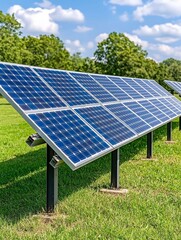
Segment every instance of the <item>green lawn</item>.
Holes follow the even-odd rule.
[[[177,142],[174,144],[165,144],[166,136],[166,126],[159,129],[154,132],[154,156],[158,161],[143,161],[146,155],[146,136],[127,145],[120,149],[121,158],[120,171],[120,182],[122,187],[129,189],[129,193],[125,197],[112,195],[107,195],[99,192],[100,188],[109,186],[110,180],[110,155],[102,158],[74,172],[66,165],[62,164],[59,169],[59,201],[54,214],[49,216],[44,213],[44,209],[46,204],[46,163],[45,146],[43,146],[32,149],[27,146],[25,142],[26,138],[34,132],[31,128],[4,99],[0,98],[0,239],[5,239],[9,240],[14,239],[72,239],[97,239],[144,240],[148,239],[158,240],[181,239],[181,142],[181,132],[178,131],[178,119],[173,124],[173,139]]]

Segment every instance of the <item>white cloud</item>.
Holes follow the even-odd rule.
[[[84,17],[83,13],[76,9],[68,8],[70,9],[64,9],[60,6],[53,6],[50,2],[45,0],[41,3],[38,4],[42,6],[43,7],[28,8],[26,9],[19,5],[15,5],[9,8],[8,13],[13,14],[14,14],[17,20],[21,23],[24,28],[24,32],[30,34],[55,34],[55,35],[59,33],[59,26],[57,22],[65,21],[82,22],[84,21]]]
[[[85,49],[79,40],[71,40],[67,39],[69,40],[65,40],[65,46],[68,51],[72,54],[77,52],[81,52],[81,53],[85,51]]]
[[[48,0],[44,0],[41,2],[37,2],[34,4],[42,8],[50,9],[54,7],[54,5]]]
[[[121,15],[120,15],[119,19],[124,22],[127,22],[129,19],[129,17],[127,13],[126,12],[124,13]]]
[[[83,22],[84,20],[84,16],[82,12],[76,9],[68,8],[70,9],[64,9],[60,6],[57,6],[52,13],[51,16],[54,20],[59,21],[68,21],[79,22]]]
[[[25,9],[19,5],[14,5],[7,11],[11,14],[13,14],[14,13],[17,20],[21,23],[24,28],[24,30],[25,32],[30,34],[35,33],[43,33],[54,34],[58,34],[59,28],[58,24],[54,22],[50,16],[53,10],[52,9],[32,8]]]
[[[102,33],[98,35],[95,39],[95,40],[97,43],[102,41],[106,39],[107,37],[108,39],[108,34],[106,33]]]
[[[179,0],[154,0],[150,1],[146,4],[142,6],[136,7],[138,8],[134,11],[134,15],[135,19],[140,20],[138,21],[143,21],[145,15],[146,16],[152,15],[156,16],[160,16],[165,18],[180,17],[181,15],[181,1]]]
[[[154,39],[159,42],[161,42],[167,44],[173,43],[179,41],[180,39],[179,38],[165,37],[158,37]]]
[[[74,31],[77,32],[81,33],[84,32],[89,32],[89,31],[93,30],[93,28],[84,26],[77,26]]]
[[[173,47],[166,44],[156,44],[146,41],[145,41],[141,39],[136,35],[133,35],[126,33],[125,34],[129,39],[137,44],[142,46],[145,51],[146,49],[149,54],[148,56],[156,60],[157,61],[161,61],[164,59],[171,57],[178,59],[181,59],[181,46],[179,46]]]
[[[90,49],[94,48],[94,42],[90,41],[87,43],[87,48]]]
[[[150,27],[147,25],[141,27],[137,30],[134,31],[134,33],[139,34],[137,35],[148,36],[168,36],[181,37],[181,23],[180,25],[176,24],[168,23],[164,23],[166,24],[155,25],[151,27]]]
[[[141,45],[144,49],[148,47],[149,43],[148,42],[141,39],[136,35],[128,34],[130,33],[125,33],[126,38],[127,37],[136,44],[139,45]]]
[[[142,5],[142,0],[109,0],[109,3],[119,5],[123,6],[121,5],[134,6]]]

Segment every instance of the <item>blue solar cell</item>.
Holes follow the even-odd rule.
[[[131,97],[127,94],[114,83],[107,77],[102,75],[90,75],[101,84],[105,88],[118,99],[121,100],[131,99]]]
[[[160,124],[161,122],[156,118],[149,112],[138,103],[136,102],[128,102],[123,104],[125,105],[125,106],[129,108],[140,117],[147,123],[151,126],[154,127]]]
[[[138,94],[140,94],[145,98],[149,98],[153,96],[147,91],[147,87],[146,89],[143,85],[141,86],[140,87],[139,82],[137,82],[134,80],[130,78],[124,78],[122,77],[123,80],[127,82],[127,84],[128,84],[138,92],[140,93]]]
[[[152,83],[153,88],[158,92],[159,92],[161,96],[171,96],[171,94],[167,91],[160,85],[155,81],[153,80],[149,80],[146,82],[149,82],[151,86]]]
[[[54,94],[29,67],[27,67],[12,65],[4,64],[0,63],[0,84],[2,87],[17,104],[24,110],[32,110],[48,108],[62,107],[66,105],[61,101],[61,99]]]
[[[168,116],[163,113],[165,112],[163,112],[159,109],[160,108],[154,105],[150,102],[146,100],[143,101],[139,101],[139,104],[144,107],[156,117],[162,122],[164,122],[168,120],[169,118]]]
[[[153,104],[153,105],[157,107],[163,112],[170,118],[172,118],[176,116],[176,114],[170,109],[171,108],[167,106],[162,103],[162,99],[158,100],[159,99],[153,99],[149,101]]]
[[[75,164],[81,161],[83,161],[96,154],[98,154],[105,150],[110,148],[108,144],[105,142],[92,130],[78,117],[70,110],[64,110],[62,111],[50,112],[38,113],[29,115],[30,118],[52,142],[57,148],[59,148],[63,155],[65,155],[69,160]]]
[[[77,109],[76,112],[82,116],[91,126],[95,129],[106,139],[113,145],[121,145],[121,143],[132,138],[135,134],[114,117],[107,111],[103,108],[103,107],[100,106],[96,107],[92,107]]]
[[[109,76],[110,79],[115,83],[124,91],[130,96],[134,99],[143,98],[143,96],[141,95],[136,91],[127,83],[119,77],[111,77]]]
[[[79,85],[67,72],[60,71],[56,70],[46,69],[41,69],[35,68],[35,71],[52,87],[67,103],[71,106],[75,105],[90,104],[97,103],[97,101]]]
[[[109,92],[104,89],[92,78],[87,74],[74,73],[70,73],[76,80],[92,94],[100,101],[104,103],[105,102],[107,102],[116,101],[116,100]]]
[[[167,99],[169,98],[163,98],[161,101],[175,113],[175,115],[180,115],[181,113],[179,109],[178,109],[176,105],[173,101],[172,98]]]
[[[118,117],[123,121],[131,128],[137,132],[138,134],[143,132],[149,130],[151,127],[138,116],[133,112],[126,107],[121,103],[118,104],[106,105],[107,108]]]
[[[148,84],[146,83],[150,81],[146,80],[134,78],[134,80],[147,90],[153,97],[159,97],[160,95],[161,94],[157,94],[159,93],[153,89],[155,88],[152,88],[150,84]]]
[[[181,95],[181,82],[171,81],[165,80],[164,82],[170,87],[174,90],[179,94]]]
[[[175,106],[179,109],[177,110],[180,110],[181,112],[181,100],[180,102],[177,98],[173,97],[175,98],[172,98],[172,102],[174,105]]]

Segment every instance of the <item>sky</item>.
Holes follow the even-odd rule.
[[[41,34],[53,34],[57,36],[64,42],[65,46],[70,53],[81,52],[81,56],[86,57],[92,57],[97,47],[97,44],[108,36],[110,32],[124,33],[132,41],[142,46],[142,48],[148,52],[148,57],[152,58],[156,61],[160,62],[168,58],[173,58],[181,60],[181,0],[93,0],[89,1],[83,0],[30,0],[0,0],[0,10],[6,13],[14,14],[17,20],[21,23],[23,27],[22,31],[24,35],[28,35],[37,36]]]

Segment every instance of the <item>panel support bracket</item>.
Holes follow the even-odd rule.
[[[172,141],[172,122],[168,122],[170,123],[167,123],[167,139],[166,143],[168,144],[172,144],[176,142],[174,141]]]
[[[51,162],[54,156],[54,152],[52,148],[47,144],[47,196],[46,201],[47,199],[46,206],[46,212],[49,213],[53,212],[55,206],[58,201],[58,168],[56,165],[52,166]]]
[[[120,189],[119,184],[119,166],[120,168],[119,164],[120,158],[119,153],[119,149],[114,150],[111,154],[111,188],[109,189],[101,189],[100,191],[104,193],[116,194],[120,194],[124,195],[128,193],[128,190],[126,189]]]

